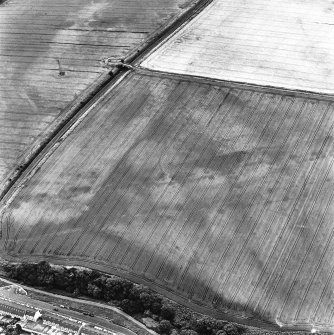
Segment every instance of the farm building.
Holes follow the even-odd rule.
[[[80,314],[68,316],[64,310],[60,311],[54,308],[54,305],[31,298],[23,288],[17,285],[11,285],[0,288],[0,325],[11,325],[12,328],[18,325],[26,333],[45,335],[122,335],[122,333],[112,331],[103,327],[99,327],[100,323],[95,324],[91,322],[85,322],[80,319]]]

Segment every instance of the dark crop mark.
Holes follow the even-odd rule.
[[[82,187],[72,187],[68,190],[71,192],[76,193],[88,193],[90,191],[91,187],[89,186],[84,186]]]

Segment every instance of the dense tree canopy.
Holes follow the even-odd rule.
[[[29,285],[43,287],[48,289],[55,288],[69,292],[75,296],[84,295],[109,302],[111,301],[120,307],[127,313],[131,315],[149,315],[160,322],[157,331],[162,334],[169,335],[177,334],[184,335],[239,335],[239,329],[231,323],[206,316],[200,317],[188,309],[182,308],[178,305],[164,298],[143,285],[138,285],[124,279],[114,276],[108,276],[95,271],[72,268],[67,268],[59,266],[51,266],[47,261],[43,261],[36,264],[25,263],[19,264],[6,264],[4,268],[9,277]]]

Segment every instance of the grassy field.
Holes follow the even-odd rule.
[[[334,325],[333,275],[334,271],[333,178],[333,147],[334,106],[332,101],[263,92],[259,90],[215,85],[138,72],[130,74],[102,100],[61,144],[13,200],[2,216],[3,256],[7,253],[20,259],[43,255],[52,261],[52,255],[67,261],[78,260],[110,272],[117,268],[127,274],[134,274],[154,288],[161,286],[184,298],[226,311],[239,309],[258,314],[274,322]]]
[[[30,155],[55,126],[59,123],[76,101],[82,99],[81,95],[97,86],[102,75],[107,72],[102,60],[109,57],[116,60],[128,55],[145,43],[158,31],[173,21],[189,8],[196,1],[182,0],[165,1],[161,0],[110,0],[99,0],[95,1],[85,0],[32,0],[28,1],[18,0],[10,0],[0,5],[0,137],[0,193],[14,169],[24,162],[26,157]]]
[[[332,28],[334,23],[333,14],[334,6],[332,2],[326,0],[314,1],[288,0],[276,0],[268,2],[264,0],[251,0],[247,1],[239,0],[215,0],[194,19],[168,40],[142,63],[143,67],[164,71],[249,83],[328,93],[333,94],[334,90],[333,86],[334,48],[331,42],[334,38],[334,32]]]

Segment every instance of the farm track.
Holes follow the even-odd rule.
[[[185,304],[194,304],[195,308],[245,323],[276,329],[275,325],[263,323],[259,319],[280,320],[286,329],[308,328],[311,323],[330,330],[333,316],[329,291],[333,271],[327,267],[334,229],[329,220],[333,197],[330,178],[333,167],[333,153],[331,147],[334,121],[332,100],[317,100],[320,96],[268,91],[256,87],[252,88],[189,77],[172,76],[136,70],[130,73],[111,90],[96,101],[89,113],[51,153],[38,172],[30,174],[29,181],[8,204],[3,223],[4,247],[11,257],[61,259],[88,263],[97,268],[148,284]],[[314,219],[318,220],[306,233],[301,226]],[[232,312],[243,305],[244,312]],[[307,303],[310,299],[320,301],[311,305]],[[93,173],[100,178],[90,179]],[[327,239],[319,246],[325,235]],[[58,221],[56,225],[47,223]]]

